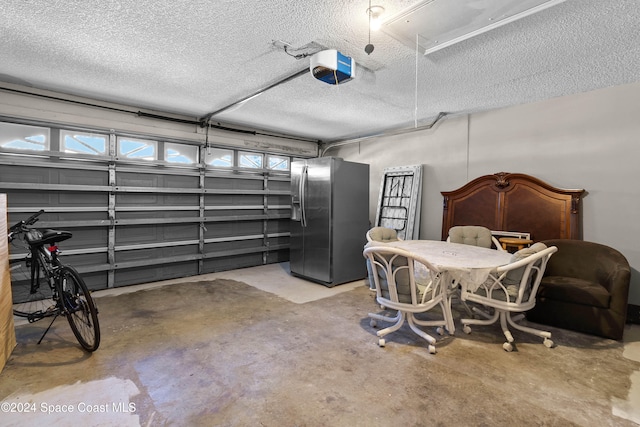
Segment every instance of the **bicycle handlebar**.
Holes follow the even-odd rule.
[[[24,220],[25,225],[33,225],[34,223],[38,221],[38,217],[45,212],[42,208],[41,210],[34,214],[25,221]]]
[[[10,243],[13,239],[15,234],[21,232],[26,231],[26,227],[30,226],[34,224],[38,221],[38,217],[45,212],[42,208],[41,210],[31,216],[26,220],[20,221],[11,227],[10,226],[8,236]]]

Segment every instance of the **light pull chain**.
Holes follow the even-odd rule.
[[[418,72],[419,42],[419,36],[420,35],[416,34],[416,46],[415,69],[415,95],[414,118],[414,127],[417,128],[418,126]]]

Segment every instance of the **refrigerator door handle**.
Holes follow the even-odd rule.
[[[306,195],[305,191],[307,182],[308,169],[308,165],[304,165],[302,170],[301,177],[299,183],[300,210],[301,222],[302,227],[307,227],[306,216],[305,205]]]

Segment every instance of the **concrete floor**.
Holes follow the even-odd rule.
[[[502,351],[503,338],[499,326],[475,327],[471,334],[439,337],[436,355],[430,355],[424,342],[406,328],[388,336],[386,348],[378,348],[374,329],[369,326],[367,312],[379,310],[363,281],[329,288],[291,277],[283,263],[173,281],[97,292],[102,334],[101,348],[90,356],[79,348],[65,319],[58,320],[41,345],[36,344],[46,324],[17,325],[18,345],[0,376],[1,426],[45,425],[122,426],[387,426],[392,424],[419,426],[508,426],[521,425],[578,426],[640,426],[640,325],[627,326],[623,343],[551,328],[557,346],[551,350],[543,346],[540,339],[516,332],[517,352]]]

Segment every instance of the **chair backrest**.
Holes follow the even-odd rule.
[[[423,297],[427,294],[435,296],[440,294],[439,270],[426,260],[401,249],[382,245],[375,242],[370,242],[365,247],[363,254],[369,261],[372,268],[372,274],[376,289],[377,298],[379,302],[383,299],[387,307],[401,310],[400,305],[408,305],[417,306],[425,302]],[[428,281],[420,282],[416,279],[415,269],[417,263],[422,264],[429,275]]]
[[[398,238],[397,230],[385,227],[373,227],[366,233],[366,237],[368,242],[376,241],[379,242],[398,241],[402,239]]]
[[[498,250],[502,250],[502,247],[496,238],[492,234],[490,229],[482,226],[454,226],[449,229],[449,235],[447,239],[448,242],[464,244],[488,248],[492,248],[492,243]]]
[[[544,250],[549,247],[543,243],[539,242],[529,247],[524,248],[516,252],[512,255],[510,263],[514,263]],[[505,282],[510,285],[518,285],[520,282],[524,273],[525,273],[526,266],[519,267],[521,268],[512,269],[508,271],[505,278]]]
[[[546,241],[546,245],[558,246],[558,253],[549,264],[545,275],[578,278],[586,281],[599,283],[611,292],[615,281],[619,280],[628,283],[631,269],[628,261],[624,255],[614,248],[598,243],[579,240],[555,239]]]
[[[535,298],[549,259],[558,249],[554,246],[548,247],[540,243],[517,252],[512,256],[512,260],[509,264],[497,268],[495,273],[490,274],[490,280],[483,285],[488,295],[506,302],[525,306],[529,309],[535,305]]]

